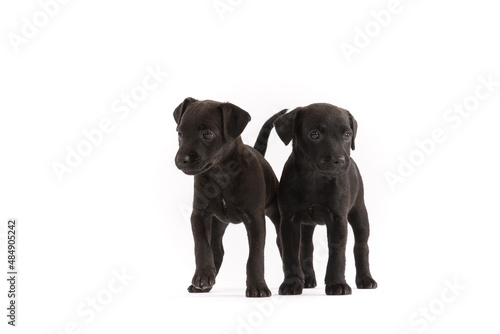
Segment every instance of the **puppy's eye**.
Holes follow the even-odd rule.
[[[202,133],[203,140],[204,139],[208,141],[210,141],[214,139],[215,135],[212,131],[208,130],[204,130]]]
[[[346,132],[343,137],[344,137],[345,142],[346,141],[350,141],[350,140],[352,136],[353,135],[349,132]]]
[[[309,137],[314,140],[315,140],[319,139],[320,135],[319,131],[315,130],[314,130],[309,133]]]
[[[180,140],[182,135],[181,132],[178,132],[178,139]]]

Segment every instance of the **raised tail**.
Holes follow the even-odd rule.
[[[260,131],[257,139],[255,143],[254,148],[258,151],[264,156],[266,152],[267,148],[268,140],[270,134],[274,126],[274,121],[282,115],[287,112],[287,108],[275,114],[264,123]]]

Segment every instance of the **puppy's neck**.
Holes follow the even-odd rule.
[[[223,149],[222,156],[222,160],[223,162],[229,160],[227,159],[232,159],[241,154],[245,150],[245,146],[242,141],[241,137],[239,136],[230,143],[226,144]]]
[[[313,172],[314,168],[312,167],[311,162],[307,159],[301,154],[299,152],[299,154],[294,150],[292,153],[293,162],[296,169],[296,170],[304,173]]]
[[[220,158],[216,164],[214,164],[211,170],[225,169],[230,168],[239,168],[243,167],[247,165],[248,156],[249,152],[247,148],[243,143],[241,137],[238,137],[229,144],[224,145],[220,152]]]

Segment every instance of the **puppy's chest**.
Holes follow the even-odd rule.
[[[246,217],[244,211],[236,203],[221,196],[214,201],[213,205],[213,209],[214,213],[218,219],[224,222],[229,223],[239,223],[243,221]]]
[[[313,191],[309,188],[302,191],[301,195],[302,199],[297,206],[295,218],[305,224],[318,224],[322,225],[327,223],[333,221],[335,217],[346,215],[345,204],[345,200],[341,191],[330,185],[321,185],[316,188],[312,187]]]
[[[313,225],[318,224],[323,225],[328,222],[332,221],[333,217],[331,209],[327,205],[319,204],[312,204],[302,207],[295,215],[295,219],[304,224]]]

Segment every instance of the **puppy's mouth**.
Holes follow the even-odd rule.
[[[349,166],[349,163],[340,165],[342,166],[337,166],[334,164],[323,164],[319,163],[321,164],[316,164],[314,165],[314,169],[320,174],[330,177],[334,177],[342,174],[346,172]]]
[[[203,173],[209,170],[213,165],[213,163],[208,163],[200,167],[201,164],[198,164],[194,166],[179,168],[179,169],[187,175],[195,175]]]

